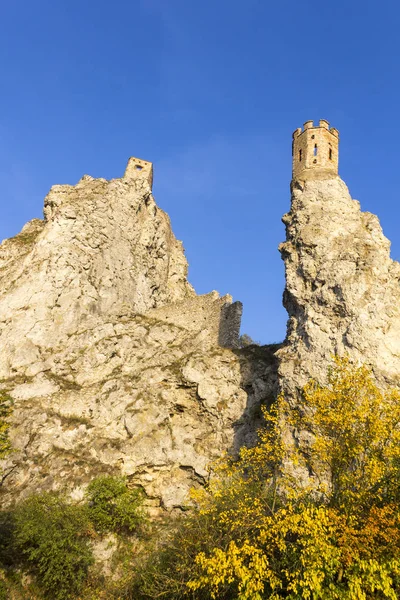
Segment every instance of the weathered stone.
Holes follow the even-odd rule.
[[[198,297],[186,279],[187,265],[182,246],[173,236],[168,216],[157,207],[151,193],[152,163],[130,158],[124,178],[110,181],[84,176],[76,186],[54,186],[45,200],[45,221],[33,220],[14,238],[0,244],[0,387],[14,398],[12,441],[14,450],[4,465],[3,498],[5,502],[38,490],[67,489],[73,499],[82,499],[87,482],[101,473],[125,474],[132,484],[143,487],[150,510],[175,509],[187,503],[188,488],[206,480],[208,464],[226,450],[254,437],[254,423],[258,422],[260,404],[267,401],[273,375],[271,350],[260,350],[254,362],[251,351],[234,351],[220,346],[237,347],[241,309],[229,296],[220,298],[217,292]]]

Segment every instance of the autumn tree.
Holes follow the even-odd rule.
[[[207,488],[194,493],[197,508],[180,531],[180,544],[165,544],[161,563],[153,556],[150,570],[144,569],[141,576],[146,585],[136,587],[137,597],[188,598],[239,600],[336,600],[398,599],[400,592],[400,513],[399,509],[400,395],[396,388],[383,392],[377,385],[369,368],[353,366],[348,358],[336,358],[329,371],[327,386],[312,381],[304,388],[302,401],[294,412],[281,395],[266,416],[266,424],[256,447],[241,450],[239,460],[224,458],[219,464]],[[283,442],[287,428],[306,430],[311,434],[311,441],[306,450]],[[295,479],[298,467],[309,469],[309,485]],[[162,568],[165,576],[164,584],[155,589],[148,581],[157,581],[157,570]]]
[[[400,431],[400,394],[398,389],[381,390],[375,382],[371,371],[365,366],[354,368],[348,357],[336,359],[328,374],[328,386],[323,386],[313,380],[306,385],[303,391],[303,401],[293,419],[294,425],[315,433],[310,452],[309,463],[314,472],[318,472],[323,466],[325,472],[329,474],[329,484],[326,491],[320,486],[325,493],[325,500],[327,504],[338,508],[347,514],[363,514],[373,504],[379,505],[399,499]]]

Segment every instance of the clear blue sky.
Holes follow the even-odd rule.
[[[325,118],[341,131],[340,173],[363,208],[379,215],[385,233],[392,241],[392,256],[400,259],[400,206],[398,173],[400,154],[399,80],[400,60],[400,5],[394,0],[337,0],[333,2],[246,0],[106,0],[13,0],[0,6],[0,172],[1,206],[0,239],[16,234],[27,220],[42,215],[43,198],[54,183],[76,183],[84,173],[107,178],[120,177],[131,154],[155,162],[154,194],[159,205],[170,214],[175,235],[184,242],[190,266],[189,278],[199,294],[216,289],[244,302],[243,330],[261,342],[280,341],[285,336],[286,314],[281,304],[284,281],[283,265],[276,247],[285,236],[280,217],[288,210],[291,163],[291,132],[306,120]]]

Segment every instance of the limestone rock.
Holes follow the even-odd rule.
[[[223,452],[254,438],[260,405],[270,399],[272,386],[277,384],[273,348],[236,350],[240,323],[241,305],[228,296],[220,298],[217,292],[198,297],[187,280],[187,264],[181,243],[173,236],[168,216],[158,208],[151,193],[152,165],[144,160],[130,159],[124,178],[108,181],[84,176],[76,186],[53,186],[45,201],[45,220],[29,222],[18,236],[0,244],[0,389],[10,394],[14,401],[11,436],[14,451],[3,465],[3,502],[9,502],[38,490],[68,490],[72,499],[80,500],[89,481],[101,473],[125,474],[131,483],[144,489],[150,510],[179,508],[186,504],[189,488],[207,480],[209,463]]]
[[[381,383],[398,385],[400,381],[400,264],[390,259],[390,244],[383,234],[377,216],[361,211],[359,202],[352,199],[345,184],[338,176],[330,175],[324,178],[308,178],[293,181],[291,210],[283,218],[287,234],[286,241],[280,247],[286,270],[286,286],[283,301],[289,315],[287,336],[284,346],[279,352],[279,386],[294,397],[311,376],[323,382],[332,355],[348,353],[355,361],[370,365]]]
[[[75,186],[53,186],[45,200],[45,223],[36,220],[26,226],[18,236],[0,245],[0,338],[4,345],[0,363],[0,376],[8,376],[20,371],[26,361],[40,360],[38,348],[54,347],[79,329],[89,329],[100,321],[129,311],[137,313],[196,295],[186,278],[187,266],[181,242],[177,241],[172,233],[168,216],[156,206],[147,180],[126,177],[110,181],[85,177]],[[13,345],[13,336],[19,333],[18,345]]]

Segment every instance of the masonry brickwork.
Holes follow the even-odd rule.
[[[318,126],[314,125],[313,121],[308,121],[304,123],[303,129],[297,128],[293,134],[292,152],[293,158],[293,179],[303,178],[318,177],[325,174],[328,176],[338,175],[338,158],[339,134],[338,130],[330,126],[326,120],[320,120]]]
[[[146,315],[172,325],[181,327],[195,334],[202,333],[202,338],[206,339],[212,345],[230,348],[238,348],[242,309],[242,302],[233,303],[230,295],[219,297],[218,292],[214,291],[208,294],[189,298],[182,301],[147,311]]]

